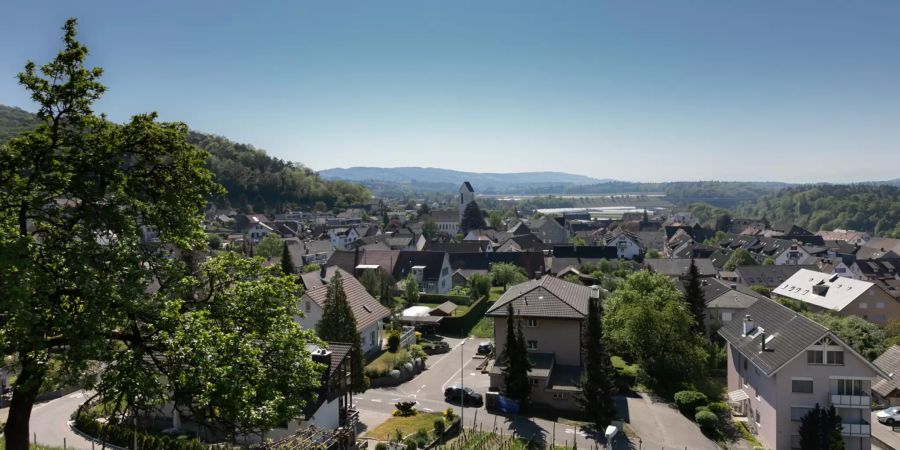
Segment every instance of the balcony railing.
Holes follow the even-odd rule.
[[[846,436],[861,437],[867,437],[871,435],[871,429],[870,424],[866,423],[855,424],[847,423],[842,423],[842,435]]]
[[[831,394],[831,403],[837,407],[850,407],[869,408],[871,404],[871,397],[868,395],[847,395]]]

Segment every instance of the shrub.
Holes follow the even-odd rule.
[[[92,416],[85,414],[78,414],[75,418],[75,427],[80,431],[90,436],[97,437],[117,446],[128,446],[133,444],[134,438],[134,432],[131,428],[109,423],[98,423]],[[153,435],[137,432],[138,447],[147,450],[202,450],[208,447],[195,439],[185,439]]]
[[[448,407],[443,413],[444,418],[448,421],[452,421],[455,417],[455,413],[453,409],[453,408]]]
[[[701,410],[695,414],[694,418],[695,422],[699,425],[704,432],[708,433],[712,433],[716,431],[718,427],[719,418],[715,414],[708,410]]]
[[[416,450],[417,448],[417,443],[414,439],[410,438],[404,442],[405,448],[405,450]]]
[[[730,406],[725,402],[713,402],[708,405],[708,409],[715,414],[724,416],[725,415],[730,414],[731,410]]]
[[[434,420],[434,432],[438,437],[442,436],[445,431],[446,427],[445,423],[443,418],[439,418]]]
[[[690,417],[690,415],[694,414],[698,407],[707,405],[708,399],[706,395],[697,391],[688,390],[686,391],[679,391],[674,396],[675,405],[683,414]]]
[[[375,446],[375,450],[388,450],[387,444],[383,443],[384,442],[380,442]]]
[[[418,344],[410,346],[409,353],[412,358],[421,358],[424,362],[427,358],[427,354],[421,345]]]
[[[400,416],[412,416],[416,414],[415,406],[417,402],[413,401],[402,401],[395,404],[396,410],[393,415]]]
[[[399,350],[401,336],[399,330],[393,330],[389,332],[388,339],[388,350],[393,353],[395,353]]]

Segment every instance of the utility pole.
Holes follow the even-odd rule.
[[[461,399],[460,397],[461,403],[460,402],[461,409],[461,422],[460,433],[462,433],[464,429],[464,415],[465,407],[464,403],[465,399],[464,382],[464,351],[465,337],[461,344],[460,349],[461,350],[460,355],[461,367],[460,371],[461,383],[460,382],[461,387],[460,391]]]

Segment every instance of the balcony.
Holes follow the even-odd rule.
[[[863,421],[862,423],[842,423],[842,436],[861,437],[869,437],[871,434],[871,428],[870,424]]]
[[[859,408],[870,408],[871,404],[871,397],[868,395],[847,395],[831,394],[831,404],[836,407]]]

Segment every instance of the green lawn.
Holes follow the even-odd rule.
[[[495,286],[497,287],[492,287],[490,292],[489,301],[496,301],[505,292],[504,287],[500,286]]]
[[[470,332],[471,336],[479,338],[493,338],[493,319],[486,316],[480,319],[478,323],[474,326]]]
[[[370,371],[383,374],[388,372],[403,363],[409,361],[410,357],[406,349],[400,349],[395,353],[386,350],[380,355],[364,367],[367,373]]]
[[[435,420],[442,417],[440,413],[420,413],[414,416],[404,417],[393,417],[382,423],[367,433],[364,437],[385,441],[389,441],[394,435],[398,429],[404,437],[414,433],[423,428],[430,431],[433,429]]]

